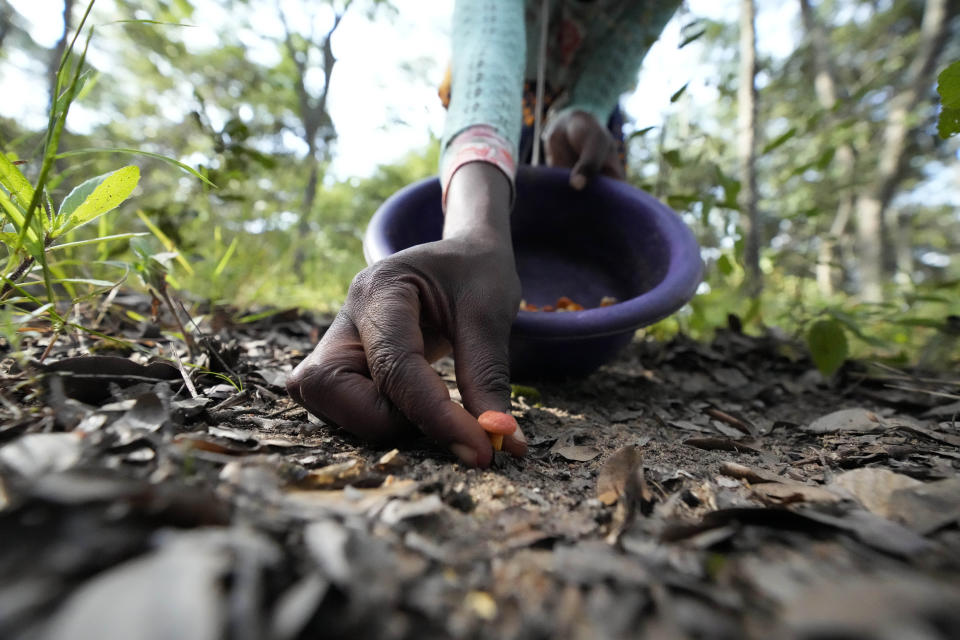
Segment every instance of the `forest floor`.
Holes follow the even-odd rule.
[[[772,334],[755,338],[724,328],[709,345],[679,338],[664,344],[638,339],[615,361],[584,380],[517,388],[512,408],[531,445],[523,460],[499,454],[490,470],[467,469],[426,439],[407,443],[397,451],[376,450],[306,414],[284,394],[283,376],[313,347],[324,322],[292,312],[238,325],[218,315],[199,346],[210,367],[242,382],[242,391],[218,376],[194,372],[188,385],[175,362],[148,364],[182,346],[122,311],[126,308],[150,316],[143,300],[121,298],[96,323],[100,331],[140,345],[131,352],[96,338],[57,341],[40,365],[20,367],[7,351],[0,372],[0,638],[290,639],[295,638],[859,638],[916,639],[955,638],[960,617],[960,381],[850,362],[831,381],[821,377],[799,346]],[[23,332],[22,350],[36,363],[51,338],[41,329]],[[451,362],[441,361],[436,370],[454,389]]]

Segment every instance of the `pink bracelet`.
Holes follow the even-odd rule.
[[[453,176],[462,166],[474,162],[486,162],[499,168],[507,177],[511,186],[511,203],[514,195],[514,181],[516,166],[510,143],[492,127],[487,125],[475,125],[467,128],[456,135],[445,150],[441,164],[442,205],[445,212],[448,187]]]

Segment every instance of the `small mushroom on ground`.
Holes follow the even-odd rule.
[[[498,451],[502,450],[504,436],[514,434],[518,427],[516,420],[512,415],[500,411],[488,410],[479,416],[478,420],[482,428],[487,432],[494,450]]]

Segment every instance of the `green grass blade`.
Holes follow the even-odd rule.
[[[213,277],[219,277],[220,275],[226,267],[233,255],[237,247],[238,243],[239,237],[235,236],[231,242],[223,256],[217,265],[213,273]]]
[[[170,26],[192,28],[196,28],[197,25],[178,23],[148,19],[123,19],[105,23],[99,26],[104,26],[128,24],[140,24],[164,26]]]
[[[151,235],[146,232],[131,232],[129,233],[117,234],[105,236],[101,236],[94,238],[55,245],[48,248],[48,252],[50,252],[62,249],[79,247],[103,243],[114,240],[119,240]]]
[[[56,155],[54,159],[60,159],[98,153],[110,153],[138,155],[160,160],[178,167],[194,176],[213,188],[218,188],[217,186],[195,169],[184,163],[164,155],[130,148],[86,148],[65,152]]]

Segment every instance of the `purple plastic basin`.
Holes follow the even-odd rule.
[[[569,172],[563,169],[521,167],[517,176],[516,204],[512,217],[513,243],[525,301],[538,306],[553,304],[564,295],[588,308],[573,312],[519,312],[511,334],[511,374],[514,379],[560,378],[586,375],[617,355],[637,330],[672,314],[692,297],[701,279],[702,265],[698,244],[677,214],[650,195],[621,181],[598,177],[579,193],[568,186]],[[416,244],[440,239],[442,231],[441,186],[435,177],[408,186],[390,197],[373,215],[364,237],[364,253],[368,264]],[[614,296],[619,302],[606,308],[598,306],[604,296]]]

